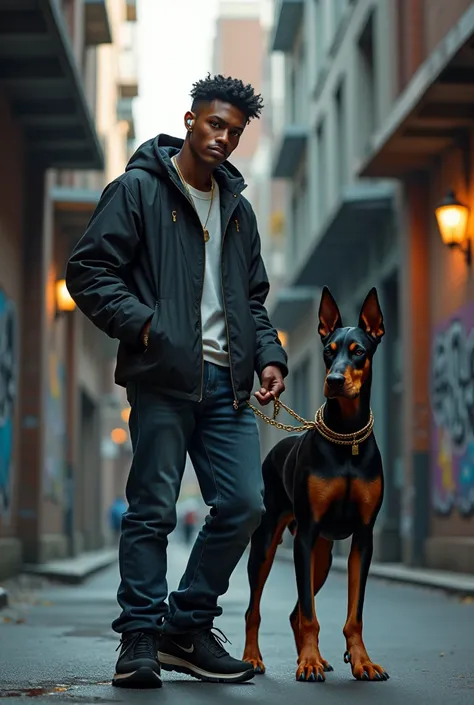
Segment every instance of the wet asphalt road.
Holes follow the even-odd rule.
[[[116,657],[117,636],[110,630],[110,622],[116,615],[115,593],[118,581],[118,570],[115,565],[78,587],[48,586],[34,593],[24,593],[21,602],[0,613],[0,703],[25,703],[28,689],[38,703],[162,703],[166,705],[265,703],[280,705],[296,702],[306,705],[337,703],[359,705],[442,705],[466,705],[474,703],[474,605],[435,591],[402,586],[369,578],[365,615],[365,642],[371,657],[386,668],[392,678],[387,682],[356,682],[343,661],[344,643],[342,632],[346,607],[346,577],[333,572],[324,588],[317,605],[321,628],[321,651],[334,667],[334,673],[327,674],[326,684],[295,682],[296,654],[288,617],[295,603],[296,589],[291,563],[276,561],[264,595],[261,643],[267,674],[242,685],[205,684],[178,674],[164,673],[164,687],[157,691],[134,691],[111,688],[110,683]],[[228,649],[236,656],[242,655],[244,640],[243,615],[247,604],[248,592],[244,559],[233,576],[229,592],[223,599],[224,614],[216,625],[224,631],[233,643]],[[186,558],[186,549],[175,541],[170,548],[169,583],[176,586]]]

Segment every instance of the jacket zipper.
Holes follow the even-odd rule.
[[[203,335],[202,318],[201,311],[205,276],[206,260],[206,250],[204,241],[203,240],[204,252],[204,268],[199,305],[201,344],[201,381],[199,402],[203,401],[204,385],[204,363],[203,344],[202,339]],[[194,206],[187,195],[175,184],[174,184],[179,191],[183,194],[190,203],[202,229],[202,225],[198,214]],[[177,223],[177,211],[173,209],[172,214],[173,223]]]
[[[225,295],[223,279],[223,254],[224,242],[228,226],[229,226],[231,218],[235,209],[235,207],[229,216],[225,229],[223,231],[221,247],[221,283],[222,295],[223,309],[225,320],[226,333],[229,357],[229,366],[232,388],[234,396],[233,407],[236,412],[239,408],[239,404],[237,397],[232,368],[232,361],[230,340]],[[234,220],[236,224],[238,230],[238,220]]]

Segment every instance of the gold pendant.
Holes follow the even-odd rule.
[[[352,455],[355,456],[359,455],[359,447],[357,444],[353,444],[352,447]]]
[[[209,241],[210,237],[209,233],[207,229],[206,228],[203,232],[204,236],[204,241],[207,242]]]

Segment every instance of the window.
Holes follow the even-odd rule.
[[[293,124],[296,122],[297,99],[298,97],[297,87],[296,68],[295,62],[293,59],[292,64],[290,71],[289,84],[290,94],[289,107],[290,113],[289,118],[289,122]]]
[[[333,29],[335,34],[338,29],[342,19],[344,15],[345,10],[348,3],[347,0],[331,0],[331,5],[333,13]]]
[[[327,169],[326,164],[327,160],[326,155],[326,137],[324,119],[319,124],[317,130],[317,196],[318,218],[319,224],[323,220],[326,213],[327,201]]]
[[[302,176],[295,181],[291,202],[291,233],[288,239],[289,248],[288,255],[292,260],[301,253],[302,247],[306,237],[308,225],[308,186],[306,172],[305,170]]]
[[[290,260],[295,256],[295,252],[297,248],[297,241],[298,219],[299,221],[298,212],[298,208],[299,202],[298,195],[295,188],[292,196],[291,203],[291,228],[290,237],[288,238],[289,250],[288,255]]]
[[[294,121],[299,124],[304,123],[307,112],[306,108],[308,95],[308,90],[306,82],[306,51],[305,44],[301,42],[299,50],[294,60],[295,65],[294,69],[295,79],[295,86],[294,90],[295,102]]]
[[[346,105],[345,82],[341,80],[335,94],[336,132],[336,185],[339,190],[346,184],[348,176],[347,132],[346,117]]]
[[[311,414],[310,403],[310,395],[309,391],[310,387],[310,359],[306,358],[293,372],[293,398],[294,408],[297,413],[306,419],[310,418]]]
[[[372,12],[359,38],[358,45],[359,93],[360,98],[359,109],[360,122],[359,126],[359,130],[362,140],[362,152],[364,154],[370,138],[377,126],[377,122],[375,96],[375,78],[374,37],[374,13]]]
[[[324,4],[324,0],[315,0],[315,41],[316,63],[316,70],[318,75],[324,63],[325,49]]]
[[[298,189],[297,200],[296,222],[295,243],[295,253],[298,257],[302,249],[302,246],[305,241],[308,224],[307,210],[308,200],[308,193],[306,172],[304,173],[300,181]]]

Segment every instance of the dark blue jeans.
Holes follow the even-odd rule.
[[[119,633],[146,629],[174,633],[184,633],[212,627],[214,618],[223,613],[216,601],[228,590],[229,580],[264,512],[258,428],[253,413],[248,406],[237,412],[232,407],[233,397],[229,370],[206,363],[204,373],[204,396],[202,402],[197,403],[158,394],[145,384],[131,384],[127,390],[131,406],[130,429],[133,448],[133,459],[126,490],[128,510],[123,516],[119,555],[121,581],[117,597],[123,613],[111,625]],[[192,549],[187,567],[177,590],[171,593],[167,604],[168,589],[166,577],[168,536],[176,526],[176,505],[188,450],[204,499],[210,511]]]

